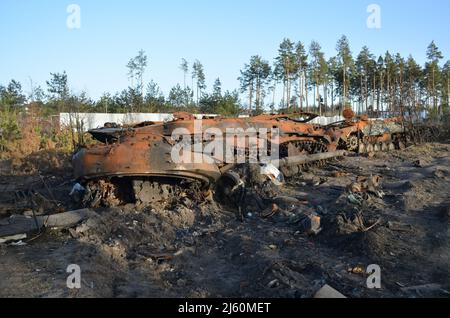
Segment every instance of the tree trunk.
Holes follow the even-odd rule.
[[[447,74],[447,109],[449,109],[450,107],[450,86],[449,77]]]
[[[251,84],[249,87],[249,115],[251,115],[252,111],[252,107],[253,91],[253,80]]]
[[[368,110],[368,102],[369,90],[368,81],[368,77],[369,76],[365,75],[365,86],[364,90],[365,98],[365,110],[366,114]]]
[[[313,107],[315,113],[315,111],[317,98],[316,95],[316,86],[317,86],[315,83],[313,90],[313,96],[314,102]]]
[[[288,74],[287,77],[287,107],[288,111],[290,108],[290,104],[291,100],[290,102],[291,92],[291,82]]]
[[[387,77],[387,87],[388,103],[388,110],[391,111],[392,111],[391,106],[391,98],[390,81],[390,75],[388,72]]]
[[[380,89],[378,105],[378,111],[382,111],[383,110],[384,90],[384,79],[382,71],[380,74]]]
[[[274,81],[273,91],[273,95],[272,104],[273,109],[275,109],[275,102],[276,86],[276,81]]]
[[[261,107],[261,85],[260,80],[258,77],[256,80],[256,106],[255,108],[258,113]]]
[[[432,74],[432,87],[433,103],[433,108],[436,112],[436,99],[435,95],[436,97],[435,90],[435,72],[434,67],[433,65]]]
[[[320,86],[318,82],[316,85],[317,93],[318,105],[319,111],[319,115],[322,116],[321,98],[320,93]]]
[[[343,93],[342,104],[340,112],[341,115],[343,110],[346,106],[346,68],[344,64],[343,73]]]
[[[309,96],[308,92],[308,88],[307,84],[308,85],[307,81],[306,70],[304,72],[304,77],[303,75],[304,80],[304,84],[305,92],[304,90],[305,95],[305,99],[307,111],[309,112],[309,102],[308,100]]]
[[[299,78],[299,84],[298,82],[299,88],[299,100],[300,112],[304,111],[303,110],[303,89],[302,76],[302,72],[300,69]]]
[[[360,114],[362,113],[363,103],[363,79],[361,74],[360,79],[360,97],[358,113]]]
[[[376,73],[374,73],[373,76],[373,81],[372,98],[372,111],[376,110],[375,109],[376,90]]]
[[[334,103],[334,82],[332,79],[331,84],[331,111],[333,115],[335,114]]]

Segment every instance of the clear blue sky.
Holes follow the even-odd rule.
[[[334,55],[336,42],[343,33],[348,36],[354,55],[366,44],[377,55],[386,51],[399,52],[405,56],[411,54],[422,64],[425,60],[425,50],[430,41],[434,39],[446,58],[450,59],[450,0],[309,0],[145,0],[59,0],[0,0],[0,84],[6,85],[12,77],[22,82],[24,91],[29,92],[30,80],[44,88],[50,72],[67,71],[71,87],[75,93],[86,91],[91,97],[96,98],[106,91],[114,92],[128,87],[126,64],[141,48],[146,51],[150,60],[145,76],[146,82],[154,78],[166,95],[172,86],[183,81],[183,74],[178,68],[182,56],[189,61],[199,59],[204,65],[207,77],[207,84],[210,88],[215,78],[220,77],[225,89],[237,88],[239,71],[252,55],[259,54],[271,62],[276,55],[278,46],[284,37],[309,44],[313,40],[319,41],[327,56]],[[370,29],[366,27],[367,7],[371,2],[381,6],[382,29]],[[81,8],[81,29],[68,29],[66,25],[68,4],[78,4]]]

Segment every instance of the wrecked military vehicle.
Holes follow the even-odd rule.
[[[173,120],[166,122],[146,122],[131,126],[120,126],[109,124],[102,128],[88,131],[99,143],[92,146],[81,146],[73,158],[74,175],[83,189],[83,204],[90,207],[115,206],[125,203],[149,203],[186,194],[201,200],[211,194],[211,188],[224,201],[236,200],[244,183],[242,165],[257,165],[263,174],[267,174],[273,179],[279,178],[277,170],[285,177],[291,177],[311,165],[320,165],[330,159],[344,155],[348,152],[369,153],[401,149],[412,143],[430,141],[437,137],[439,130],[425,126],[414,126],[400,118],[378,119],[372,120],[364,116],[357,116],[348,108],[344,113],[344,121],[324,126],[310,123],[318,115],[307,113],[265,115],[243,118],[204,117],[198,118],[188,113],[176,113]]]
[[[185,189],[201,193],[213,188],[222,177],[230,179],[233,168],[241,164],[250,163],[263,165],[272,164],[280,168],[286,176],[295,174],[301,167],[343,155],[343,151],[335,152],[335,147],[321,126],[309,123],[318,115],[307,113],[300,113],[288,115],[263,115],[246,118],[236,118],[206,117],[197,119],[190,113],[176,113],[172,121],[155,123],[149,122],[130,127],[113,127],[109,126],[88,131],[100,143],[89,147],[83,146],[74,154],[73,163],[75,177],[86,190],[83,201],[85,205],[93,207],[118,205],[125,202],[150,202],[183,193]],[[233,182],[224,182],[233,188],[238,178],[233,178]]]
[[[384,119],[369,119],[368,115],[356,116],[351,109],[346,109],[343,113],[345,120],[339,122],[333,123],[325,127],[326,133],[330,137],[332,141],[337,143],[337,149],[360,153],[362,154],[383,151],[402,150],[407,146],[413,144],[435,141],[439,136],[439,131],[436,127],[408,122],[402,117],[396,117]]]

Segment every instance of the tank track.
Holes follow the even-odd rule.
[[[188,198],[193,201],[197,201],[204,198],[204,185],[199,181],[188,179],[154,178],[134,178],[130,177],[120,178],[116,177],[114,178],[92,180],[85,184],[86,191],[82,200],[82,205],[89,208],[110,207],[114,207],[129,203],[146,206],[157,203],[163,203],[170,204],[173,199]]]
[[[392,134],[392,139],[384,142],[378,141],[379,136],[364,136],[360,140],[356,134],[353,134],[346,139],[348,140],[341,139],[337,149],[342,150],[346,150],[352,152],[356,152],[361,154],[373,152],[381,152],[397,150],[402,150],[410,145],[414,145],[438,141],[440,134],[438,127],[428,126],[418,126],[407,129],[407,131],[403,133]]]
[[[319,141],[315,141],[307,140],[305,141],[298,141],[285,144],[280,147],[280,158],[291,156],[300,155],[308,155],[327,152],[328,150],[326,145]],[[315,162],[293,166],[287,167],[281,167],[281,171],[285,177],[292,177],[296,175],[302,171],[306,171],[311,168],[316,167],[321,167],[326,164],[327,160],[321,160]],[[289,154],[289,149],[294,150],[293,153]]]

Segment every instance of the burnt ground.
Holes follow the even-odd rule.
[[[211,200],[196,204],[187,196],[137,211],[134,205],[96,210],[98,216],[71,230],[49,230],[37,236],[24,240],[25,245],[0,244],[0,297],[194,297],[311,297],[325,282],[349,297],[450,297],[450,292],[450,144],[444,142],[411,147],[401,152],[377,153],[373,158],[348,157],[332,161],[322,168],[313,168],[290,180],[278,190],[282,195],[299,199],[301,203],[295,209],[264,218],[261,210],[248,211],[243,221],[235,213]],[[49,209],[69,209],[71,205],[68,194],[72,186],[70,167],[56,160],[58,170],[42,169],[42,180],[32,166],[39,160],[32,158],[21,166],[12,167],[10,162],[3,162],[0,167],[0,217],[4,218],[14,213],[29,213],[11,193],[33,189],[41,195],[33,195],[43,214]],[[297,217],[303,210],[314,211],[321,217],[322,231],[315,236],[302,233]],[[360,176],[370,177],[374,175],[383,176],[381,185],[375,192],[352,195],[348,187]],[[364,269],[372,263],[381,266],[382,289],[377,290],[367,289]],[[82,289],[70,291],[66,286],[68,264],[78,264],[82,271]],[[56,202],[47,201],[61,201],[61,206],[56,208]],[[53,161],[45,157],[44,163]]]

